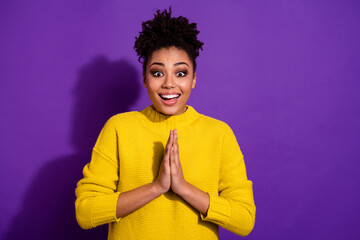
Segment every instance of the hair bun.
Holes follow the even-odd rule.
[[[185,50],[194,64],[194,71],[196,68],[196,63],[195,59],[199,56],[199,51],[202,47],[204,43],[198,40],[197,36],[199,33],[196,23],[189,23],[188,19],[182,16],[176,17],[171,17],[172,11],[170,6],[169,11],[165,10],[161,11],[157,10],[153,19],[142,23],[142,30],[137,38],[136,38],[134,47],[139,57],[139,62],[143,62],[144,72],[146,65],[147,59],[154,51],[164,47],[169,47],[173,46]]]

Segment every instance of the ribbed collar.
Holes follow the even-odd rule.
[[[143,110],[139,112],[146,117],[146,121],[148,125],[149,124],[153,127],[157,127],[163,129],[161,130],[182,129],[192,125],[191,124],[195,120],[203,116],[200,114],[192,107],[188,105],[186,105],[187,109],[185,112],[179,115],[166,115],[155,110],[152,105],[150,105]]]

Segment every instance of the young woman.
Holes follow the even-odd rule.
[[[195,23],[189,23],[185,17],[172,18],[170,10],[158,11],[154,19],[143,23],[140,35],[136,38],[135,47],[140,61],[143,60],[143,83],[148,92],[152,105],[140,111],[117,114],[108,120],[102,130],[93,149],[91,161],[83,170],[84,178],[78,182],[76,193],[77,199],[75,204],[77,220],[81,227],[85,229],[92,228],[102,224],[109,224],[109,239],[218,239],[218,225],[242,236],[248,235],[254,227],[256,209],[253,201],[252,183],[247,177],[243,157],[233,132],[227,124],[199,113],[192,107],[186,104],[192,90],[196,84],[196,59],[203,44],[197,38],[198,31]]]

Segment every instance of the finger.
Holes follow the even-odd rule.
[[[170,146],[167,146],[166,149],[164,157],[164,161],[169,160],[170,154],[170,149],[171,151]]]
[[[175,137],[175,145],[177,146],[177,150],[179,148],[178,143],[178,137],[176,128],[174,133]]]
[[[173,146],[177,145],[176,144],[176,140],[177,142],[176,137],[177,137],[176,133],[176,129],[174,130],[173,131]]]
[[[169,161],[170,167],[174,165],[172,165],[173,157],[173,145],[174,139],[173,141],[174,134],[173,130],[170,130],[170,135],[169,139],[170,137],[169,147],[170,151],[169,152]]]
[[[164,155],[162,164],[165,164],[167,160],[168,162],[170,155],[170,151],[168,147],[167,147],[165,151],[165,154]]]
[[[169,154],[168,152],[165,156],[163,163],[164,165],[164,171],[166,174],[170,174],[170,165],[169,158]]]
[[[171,169],[172,173],[175,173],[176,167],[175,151],[174,147],[171,147],[171,151],[170,158]]]
[[[166,146],[165,150],[166,149],[165,151],[170,153],[171,148],[172,144],[172,134],[170,129],[170,133]]]
[[[171,147],[173,144],[173,135],[174,135],[172,130],[170,130],[170,134],[169,139],[170,139],[169,144]]]
[[[171,137],[171,130],[166,144],[167,145],[168,145],[170,141]]]
[[[180,164],[179,159],[179,150],[178,141],[177,134],[177,130],[175,130],[174,133],[175,136],[173,137],[175,138],[174,143],[174,155],[175,159],[174,159],[177,166]]]
[[[166,147],[166,148],[162,164],[163,166],[163,170],[166,174],[170,174],[170,166],[171,168],[170,161],[171,149],[171,145],[168,144]]]
[[[166,146],[170,145],[171,141],[172,141],[172,137],[171,130],[170,131],[169,138],[168,138]]]
[[[181,165],[178,152],[175,152],[175,161],[174,161],[176,165],[177,168],[181,167]]]

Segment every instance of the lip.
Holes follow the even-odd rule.
[[[181,97],[181,94],[173,92],[166,92],[162,93],[159,93],[159,97],[160,99],[165,105],[170,106],[171,106],[177,103],[177,102]],[[169,100],[165,100],[160,97],[160,95],[180,95],[178,98]]]
[[[182,95],[180,93],[172,92],[162,92],[157,94],[161,95]]]

